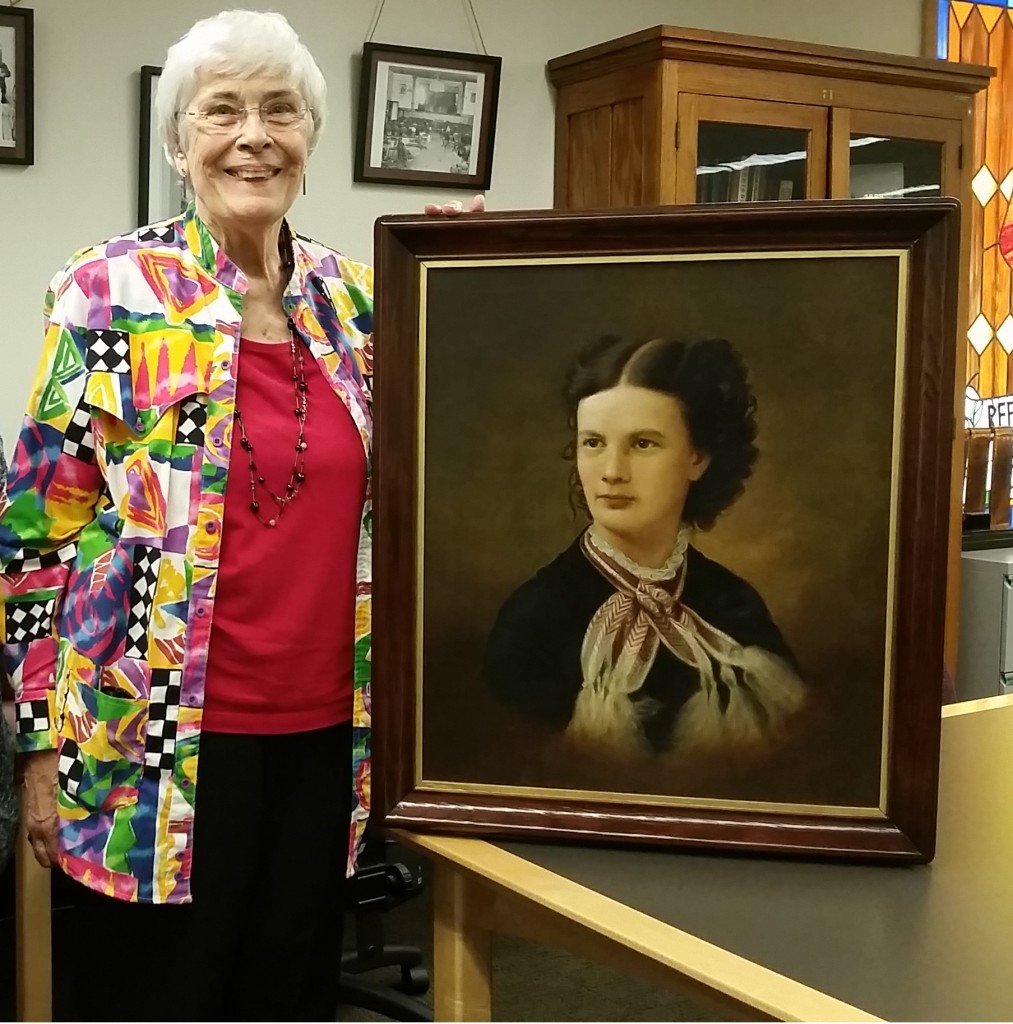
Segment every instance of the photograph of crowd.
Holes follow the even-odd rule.
[[[476,188],[488,187],[498,86],[499,58],[390,47],[377,48],[367,43],[364,52],[363,95],[360,107],[359,148],[355,180],[413,184],[442,184]]]
[[[472,146],[476,111],[480,111],[485,75],[478,73],[457,73],[436,69],[379,62],[379,81],[386,80],[387,88],[378,98],[384,100],[383,119],[374,119],[374,137],[370,161],[383,167],[466,174],[475,174],[477,155]]]
[[[13,165],[28,166],[34,162],[33,29],[33,10],[24,7],[4,6],[0,8],[0,165]]]
[[[17,143],[15,132],[15,107],[17,86],[15,52],[15,28],[0,24],[0,147],[14,148]]]

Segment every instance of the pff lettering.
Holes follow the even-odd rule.
[[[988,419],[988,427],[1008,427],[1013,426],[1013,399],[997,402],[988,402],[986,406]]]

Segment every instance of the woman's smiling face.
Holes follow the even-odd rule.
[[[690,485],[701,477],[710,462],[708,455],[694,448],[681,402],[668,394],[623,383],[585,398],[577,406],[577,468],[584,495],[597,529],[610,541],[633,556],[632,551],[667,546],[669,554],[675,542]]]
[[[272,74],[244,79],[203,72],[198,80],[198,88],[181,117],[181,138],[184,152],[176,160],[191,182],[202,219],[213,224],[226,225],[239,222],[269,224],[282,220],[298,195],[308,158],[309,112],[284,130],[267,126],[264,121],[265,111],[306,109],[305,101],[287,79]],[[245,108],[245,114],[238,125],[228,128],[215,127],[208,119],[193,115],[217,113]]]

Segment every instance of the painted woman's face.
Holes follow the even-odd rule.
[[[694,449],[681,403],[670,395],[633,385],[621,384],[583,399],[577,407],[577,469],[588,506],[596,526],[604,537],[635,558],[637,551],[664,549],[670,554],[677,535],[689,486],[701,477],[709,463],[709,455]]]

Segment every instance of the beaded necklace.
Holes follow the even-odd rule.
[[[308,408],[308,386],[306,380],[302,345],[297,342],[294,326],[289,320],[291,334],[289,343],[292,363],[291,377],[294,387],[294,411],[298,424],[298,434],[294,448],[295,454],[292,467],[283,494],[275,493],[267,484],[264,476],[259,473],[254,454],[254,446],[247,436],[241,413],[237,405],[235,415],[236,423],[240,432],[240,445],[247,454],[250,478],[250,510],[265,527],[274,528],[290,502],[297,496],[306,478],[306,451],[308,446],[305,437]],[[276,514],[267,518],[261,514],[257,493],[258,484],[277,507]]]

